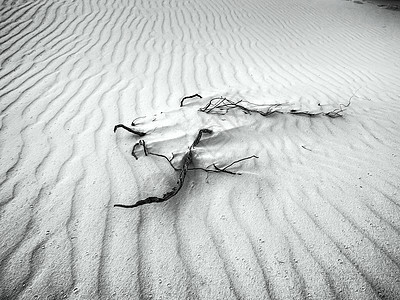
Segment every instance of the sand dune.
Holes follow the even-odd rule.
[[[400,33],[399,12],[379,7],[375,3],[332,0],[260,1],[243,0],[223,1],[130,1],[124,0],[46,1],[2,0],[0,7],[0,299],[297,299],[399,299],[400,291],[400,118]],[[176,183],[176,174],[165,160],[139,152],[139,160],[129,154],[139,138],[122,129],[113,134],[114,124],[128,124],[139,115],[137,128],[148,133],[143,138],[151,151],[168,155],[175,154],[177,166],[200,128],[211,128],[214,134],[206,136],[195,149],[193,162],[196,167],[205,167],[213,163],[223,166],[243,157],[257,155],[258,159],[244,161],[230,169],[243,175],[190,171],[180,192],[167,202],[128,209],[112,207],[117,203],[131,204],[150,196],[161,196]],[[198,108],[218,96],[261,104],[283,103],[292,109],[329,111],[352,99],[342,118],[313,117],[279,114],[266,117],[234,110],[225,115],[211,115],[199,112]],[[180,98],[199,92],[204,98],[188,100],[180,109]]]

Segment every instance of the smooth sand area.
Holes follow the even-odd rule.
[[[331,0],[67,0],[0,0],[0,299],[400,299],[400,11],[386,9],[371,2]],[[254,155],[258,157],[239,162],[228,169],[243,175],[188,170],[182,189],[168,201],[128,209],[112,206],[118,203],[129,205],[151,196],[160,197],[176,186],[178,174],[163,157],[146,156],[141,147],[137,148],[138,161],[131,154],[133,145],[143,138],[149,151],[175,157],[174,165],[181,165],[183,156],[201,128],[211,129],[193,150],[192,167],[225,166],[236,160]],[[260,105],[280,103],[285,111],[328,112],[352,101],[341,117],[276,114],[268,116],[231,109],[224,116],[197,111],[215,96],[237,101],[241,99]],[[122,129],[113,132],[114,125],[121,123],[129,126],[133,119],[141,117],[134,128],[147,133],[142,138]],[[204,98],[188,99],[183,107],[178,106],[182,97],[200,93]]]

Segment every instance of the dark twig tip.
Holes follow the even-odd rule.
[[[183,104],[186,99],[190,99],[196,97],[202,98],[202,96],[198,94],[193,94],[195,95],[187,96],[183,97],[180,102],[180,107],[183,107]]]
[[[118,124],[114,126],[114,131],[115,133],[118,128],[122,128],[126,130],[127,131],[139,136],[144,136],[147,134],[144,132],[142,132],[128,127],[122,124]]]

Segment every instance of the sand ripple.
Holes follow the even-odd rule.
[[[0,299],[62,298],[79,299],[372,299],[396,299],[400,293],[400,198],[398,194],[400,178],[400,61],[399,12],[379,8],[372,4],[359,5],[350,1],[208,1],[130,1],[124,0],[48,1],[2,0],[0,6]],[[149,196],[160,196],[174,184],[174,173],[164,160],[151,157],[134,160],[129,151],[138,139],[123,131],[111,132],[116,123],[129,124],[133,118],[145,115],[138,126],[151,133],[145,138],[153,152],[184,154],[198,128],[211,127],[216,133],[200,143],[194,158],[195,165],[204,166],[217,162],[222,165],[245,156],[256,155],[261,158],[236,166],[245,174],[238,176],[190,172],[180,193],[168,202],[126,210],[112,207],[116,203],[132,203]],[[344,118],[307,117],[278,114],[268,118],[233,111],[225,116],[205,116],[195,110],[211,97],[219,95],[261,103],[288,103],[300,109],[332,108],[353,98]],[[200,92],[206,99],[192,101],[180,110],[180,97]]]

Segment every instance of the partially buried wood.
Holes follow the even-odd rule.
[[[115,204],[114,207],[133,208],[146,204],[161,202],[167,201],[178,193],[182,187],[190,164],[191,164],[193,157],[192,151],[197,145],[200,141],[203,133],[211,134],[213,132],[209,129],[201,129],[198,133],[197,137],[183,157],[183,163],[181,167],[178,179],[177,184],[172,190],[166,193],[161,197],[149,197],[143,200],[140,200],[133,205]],[[146,147],[144,141],[140,144],[143,145],[146,153]]]
[[[278,103],[273,104],[257,105],[257,104],[242,100],[237,101],[233,101],[224,97],[215,97],[210,100],[205,106],[200,108],[199,111],[210,114],[224,115],[228,113],[230,109],[238,109],[242,111],[246,114],[250,114],[255,113],[259,114],[265,117],[269,116],[273,114],[284,114],[284,113],[297,115],[310,116],[308,117],[321,116],[319,115],[326,116],[332,118],[342,117],[345,109],[350,106],[353,95],[349,100],[347,104],[339,104],[339,108],[333,110],[328,112],[313,112],[305,110],[299,110],[293,109],[288,112],[281,110],[284,104]],[[196,97],[203,98],[198,94],[185,97],[181,100],[180,105],[182,107],[185,99]]]
[[[246,114],[256,113],[261,115],[265,117],[269,116],[273,114],[290,114],[307,116],[311,117],[323,115],[332,118],[342,117],[344,111],[351,103],[351,97],[346,105],[340,104],[338,108],[328,112],[313,112],[305,110],[299,110],[293,109],[287,112],[281,110],[283,104],[278,103],[276,104],[271,104],[259,105],[246,101],[242,100],[236,101],[236,102],[223,97],[215,97],[210,100],[205,106],[199,109],[199,111],[210,114],[224,115],[228,113],[231,109],[238,109],[242,111]]]
[[[196,97],[202,98],[202,96],[198,94],[193,94],[195,95],[187,96],[186,96],[182,98],[180,103],[180,107],[182,107],[184,102],[186,99],[190,99]]]
[[[119,124],[114,126],[114,134],[118,128],[122,128],[126,130],[127,130],[127,131],[139,136],[144,136],[147,134],[144,132],[139,131],[135,129],[133,129],[128,127],[123,124]]]

